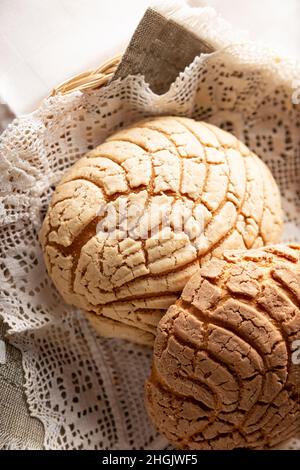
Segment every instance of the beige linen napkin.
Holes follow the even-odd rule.
[[[21,354],[18,350],[9,344],[5,339],[6,328],[2,321],[0,321],[0,345],[1,349],[0,376],[0,449],[42,449],[44,432],[43,427],[39,420],[31,417],[29,411],[26,399],[24,387],[24,377]]]

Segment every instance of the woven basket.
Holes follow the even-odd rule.
[[[91,89],[95,89],[106,85],[110,81],[114,74],[120,62],[122,55],[118,55],[106,61],[96,69],[81,73],[63,82],[53,89],[50,96],[54,96],[59,93],[66,94],[75,91],[81,91]]]

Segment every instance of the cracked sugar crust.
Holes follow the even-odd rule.
[[[154,349],[152,374],[145,386],[146,407],[154,425],[175,447],[195,450],[199,449],[270,448],[300,432],[300,367],[292,362],[293,342],[300,339],[300,245],[277,245],[246,251],[225,252],[222,260],[214,259],[193,276],[185,287],[179,300],[171,307],[159,323]]]
[[[264,163],[232,135],[212,125],[186,118],[172,117],[160,117],[142,121],[109,137],[105,142],[82,158],[67,171],[55,191],[40,233],[40,238],[48,271],[54,283],[66,302],[97,316],[94,323],[101,334],[131,338],[148,344],[154,339],[157,322],[165,311],[178,297],[187,281],[198,269],[212,258],[221,256],[225,249],[250,248],[279,242],[282,224],[279,192],[276,183]],[[136,230],[127,237],[120,229],[111,240],[96,232],[98,226],[105,218],[99,209],[103,204],[119,213],[121,206],[126,207],[129,218],[129,226]],[[175,210],[182,215],[188,211],[191,215],[185,231],[175,232],[176,220],[171,220],[171,227],[161,230],[162,216]],[[201,238],[198,232],[199,213],[203,217],[204,229]]]

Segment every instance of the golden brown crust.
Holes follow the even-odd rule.
[[[281,245],[240,252],[225,252],[223,260],[215,260],[193,276],[184,289],[180,299],[170,308],[159,324],[154,348],[153,371],[145,387],[147,408],[150,416],[157,429],[167,437],[172,444],[179,448],[196,449],[231,449],[240,447],[259,448],[268,448],[288,438],[300,428],[300,379],[299,366],[292,362],[293,342],[300,339],[300,246],[287,246]]]
[[[211,125],[179,117],[160,117],[145,120],[115,134],[76,163],[65,175],[56,189],[41,230],[40,238],[50,276],[67,303],[75,305],[96,315],[106,315],[106,308],[113,309],[115,303],[123,303],[124,311],[135,314],[134,302],[143,300],[142,308],[162,312],[176,299],[187,281],[198,268],[213,257],[220,257],[225,249],[249,248],[279,241],[282,223],[278,189],[265,165],[239,141],[233,136]],[[101,203],[119,212],[121,203],[130,210],[138,205],[143,208],[141,212],[131,211],[131,224],[139,229],[140,237],[122,237],[121,232],[113,239],[107,239],[96,233],[97,224],[103,221],[103,214],[98,211]],[[190,233],[175,233],[173,228],[149,237],[149,213],[173,209],[178,207],[181,214],[188,210],[193,214],[190,220]],[[200,208],[204,221],[204,232],[200,243],[195,247],[197,219],[196,213]],[[151,228],[160,227],[161,220],[150,220]],[[144,328],[136,315],[136,328]],[[157,300],[153,308],[153,299],[157,295]],[[125,312],[121,321],[126,323]]]

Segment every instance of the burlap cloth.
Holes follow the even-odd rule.
[[[25,449],[42,449],[44,433],[43,426],[39,420],[30,416],[25,394],[24,383],[25,380],[22,365],[22,360],[21,353],[7,341],[5,341],[5,334],[7,330],[2,321],[0,323],[0,340],[5,343],[1,345],[5,353],[5,362],[0,363],[0,448],[12,449],[21,447]]]

